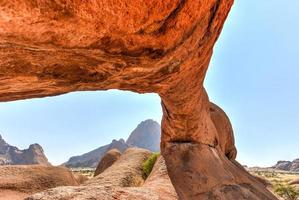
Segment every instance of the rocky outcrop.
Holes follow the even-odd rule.
[[[175,200],[179,199],[174,188],[169,178],[164,158],[161,156],[159,156],[149,176],[146,180],[144,186],[143,184],[143,188],[148,188],[156,192],[154,193],[159,194],[158,200]]]
[[[292,161],[292,164],[290,168],[290,171],[295,172],[299,172],[299,159],[296,159]]]
[[[16,147],[12,146],[5,142],[5,140],[0,136],[0,165],[24,165],[35,164],[46,165],[50,165],[50,164],[47,159],[42,148],[39,144],[34,144],[30,145],[28,149],[20,150]]]
[[[94,176],[96,176],[102,173],[103,172],[113,164],[120,158],[121,154],[121,152],[116,149],[111,149],[113,150],[108,151],[103,157],[100,161],[95,171]]]
[[[160,124],[153,120],[149,119],[140,123],[137,127],[130,135],[126,141],[126,143],[130,146],[132,146],[147,149],[153,152],[158,152],[160,151],[160,147],[161,129]]]
[[[4,101],[56,95],[76,91],[118,89],[144,93],[157,93],[161,96],[163,110],[161,152],[164,157],[170,177],[180,199],[212,198],[225,199],[259,199],[270,200],[277,199],[233,160],[234,154],[227,153],[226,144],[233,144],[232,140],[223,142],[211,118],[209,98],[203,86],[204,78],[210,62],[214,45],[220,34],[225,20],[233,4],[233,0],[151,0],[144,2],[133,0],[116,0],[112,3],[106,0],[86,1],[69,0],[65,1],[3,0],[0,4],[0,101]]]
[[[257,176],[253,175],[256,179],[266,187],[272,187],[273,186],[271,182],[264,177],[262,176]]]
[[[291,162],[292,161],[278,161],[277,164],[272,167],[273,168],[277,170],[281,170],[295,172],[299,172],[299,159],[296,159]]]
[[[295,179],[297,180],[293,180],[291,183],[290,181],[290,185],[299,185],[299,179]]]
[[[27,196],[28,198],[28,194],[21,192],[14,191],[8,190],[1,190],[0,188],[0,200],[24,200]]]
[[[234,140],[234,136],[232,126],[228,117],[224,111],[218,106],[213,103],[210,103],[210,115],[215,127],[216,128],[219,141],[218,141],[221,151],[225,154],[227,158],[231,159],[235,159],[237,154],[237,151],[235,147]]]
[[[180,198],[185,199],[236,199],[240,200],[257,199],[267,199],[271,200],[276,199],[270,192],[268,192],[264,184],[251,175],[239,164],[235,160],[230,161],[224,154],[219,154],[216,149],[207,146],[202,144],[190,143],[192,144],[186,143],[181,144],[179,143],[174,143],[167,147],[170,152],[165,152],[169,157],[165,158],[170,178],[177,181],[174,186]],[[195,189],[199,192],[195,197],[193,192]],[[169,164],[173,164],[174,167],[168,167]],[[196,154],[202,155],[197,157]],[[202,173],[195,173],[199,171]],[[222,184],[218,185],[220,181]],[[208,163],[209,167],[206,166]]]
[[[142,163],[151,155],[151,152],[147,150],[138,148],[128,148],[122,155],[113,165],[97,176],[87,181],[85,185],[106,186],[112,186],[117,187],[115,186],[126,187],[134,187],[140,186],[144,183],[142,167]]]
[[[157,161],[148,179],[144,182],[142,178],[142,171],[141,167],[143,162],[152,154],[148,151],[143,149],[130,148],[109,168],[99,175],[86,182],[83,186],[75,187],[60,187],[44,191],[40,193],[32,195],[28,200],[66,200],[83,199],[106,200],[123,200],[127,199],[149,200],[157,199],[162,200],[176,200],[178,199],[174,189],[168,176],[164,160],[160,157]]]
[[[119,140],[114,140],[109,144],[98,148],[92,151],[79,156],[75,156],[70,158],[67,162],[63,164],[64,166],[72,168],[83,167],[87,167],[96,168],[99,162],[107,152],[113,149],[116,149],[122,153],[123,152],[129,147],[122,138]]]
[[[114,140],[109,144],[98,148],[92,151],[79,156],[75,156],[70,158],[67,162],[62,165],[73,168],[82,167],[88,167],[95,168],[98,164],[98,163],[108,151],[112,149],[116,149],[122,153],[129,147],[137,147],[147,149],[151,151],[160,151],[160,145],[161,129],[160,124],[153,120],[149,119],[140,123],[135,130],[131,133],[126,142],[122,139],[118,140]]]
[[[47,189],[56,187],[61,186],[74,186],[78,185],[77,181],[73,176],[71,172],[66,168],[60,167],[45,166],[37,165],[13,165],[15,166],[9,165],[11,166],[0,166],[0,190],[7,190],[11,191],[24,193],[29,194]]]
[[[292,162],[288,161],[278,161],[276,165],[272,167],[275,169],[280,170],[282,170],[289,171],[292,164]]]

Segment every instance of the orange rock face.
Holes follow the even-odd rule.
[[[61,167],[57,167],[37,165],[8,165],[6,166],[0,166],[0,190],[7,190],[19,192],[29,194],[60,186],[77,186],[78,184],[75,178],[71,172],[67,168]]]
[[[31,195],[27,200],[83,200],[87,199],[98,200],[172,200],[176,200],[178,199],[175,191],[168,176],[166,167],[163,159],[161,156],[156,162],[150,175],[145,182],[142,177],[143,171],[141,165],[151,154],[148,150],[136,148],[128,148],[113,165],[97,176],[92,178],[81,186],[69,187],[59,187]]]
[[[219,140],[219,146],[221,150],[226,156],[228,158],[233,160],[236,158],[237,152],[234,142],[234,136],[232,126],[228,117],[222,109],[216,105],[212,103],[210,103],[210,115],[215,127],[217,131],[217,135]]]
[[[94,176],[96,176],[100,174],[106,170],[108,168],[115,162],[120,158],[121,154],[121,152],[120,151],[116,149],[111,149],[113,150],[108,151],[99,162],[99,163],[94,174]]]
[[[226,147],[232,147],[233,141],[223,141],[223,137],[230,140],[234,138],[220,135],[211,117],[209,99],[203,87],[203,82],[212,54],[213,47],[220,33],[225,20],[234,0],[149,0],[145,1],[133,0],[98,0],[90,1],[68,0],[1,0],[0,5],[0,101],[7,101],[37,97],[42,97],[61,94],[74,91],[115,89],[129,90],[141,93],[152,92],[158,93],[162,99],[163,114],[161,151],[166,161],[171,180],[181,199],[196,199],[198,195],[219,196],[220,192],[239,194],[245,198],[251,187],[250,192],[267,194],[264,199],[276,199],[263,188],[258,191],[251,179],[243,179],[242,170],[231,160],[236,154]],[[234,199],[229,195],[223,195],[222,199]],[[232,191],[231,187],[239,189]],[[196,186],[200,184],[203,188]]]

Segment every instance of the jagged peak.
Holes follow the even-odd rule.
[[[29,147],[29,149],[42,149],[42,146],[37,143],[33,143],[35,144],[31,144]]]
[[[154,120],[152,119],[148,119],[146,120],[145,120],[138,124],[137,128],[150,127],[160,127],[160,124]]]
[[[0,141],[2,145],[5,144],[6,144],[6,142],[1,135],[0,133]]]
[[[112,140],[112,144],[119,143],[125,143],[125,140],[121,138],[118,140],[114,139]]]
[[[141,124],[150,124],[154,123],[157,124],[155,123],[160,124],[158,122],[152,119],[147,119],[143,121],[142,120]]]

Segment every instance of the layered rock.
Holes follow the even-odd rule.
[[[160,124],[153,120],[149,119],[140,123],[136,128],[130,135],[126,141],[127,144],[131,146],[147,149],[153,152],[158,152],[160,151],[160,147],[161,129]]]
[[[291,162],[292,161],[278,161],[277,164],[272,167],[273,168],[277,170],[281,170],[295,172],[299,172],[299,159],[296,159]]]
[[[116,149],[111,149],[113,150],[108,151],[103,157],[100,161],[95,171],[94,176],[96,176],[100,174],[105,171],[105,170],[111,166],[120,158],[121,154],[121,152]]]
[[[210,198],[227,199],[276,199],[268,191],[233,160],[235,154],[225,148],[232,145],[234,141],[223,141],[211,117],[209,100],[203,84],[215,43],[219,36],[234,0],[151,0],[144,2],[133,0],[116,0],[112,2],[104,0],[84,1],[67,0],[63,1],[4,0],[0,2],[0,101],[4,101],[56,95],[74,91],[116,89],[129,90],[142,93],[151,92],[158,93],[162,100],[163,113],[161,151],[164,157],[170,177],[180,199],[206,199]]]
[[[14,146],[12,146],[5,142],[5,140],[0,136],[0,165],[24,165],[35,164],[46,165],[50,165],[45,155],[42,147],[38,144],[34,144],[30,145],[28,149],[21,150]]]

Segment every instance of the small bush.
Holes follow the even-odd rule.
[[[142,167],[144,175],[145,180],[150,174],[153,168],[156,161],[160,154],[161,153],[154,153],[143,163]]]
[[[296,187],[286,184],[287,185],[279,184],[275,186],[274,191],[275,193],[286,200],[298,200],[299,196],[299,191]]]

